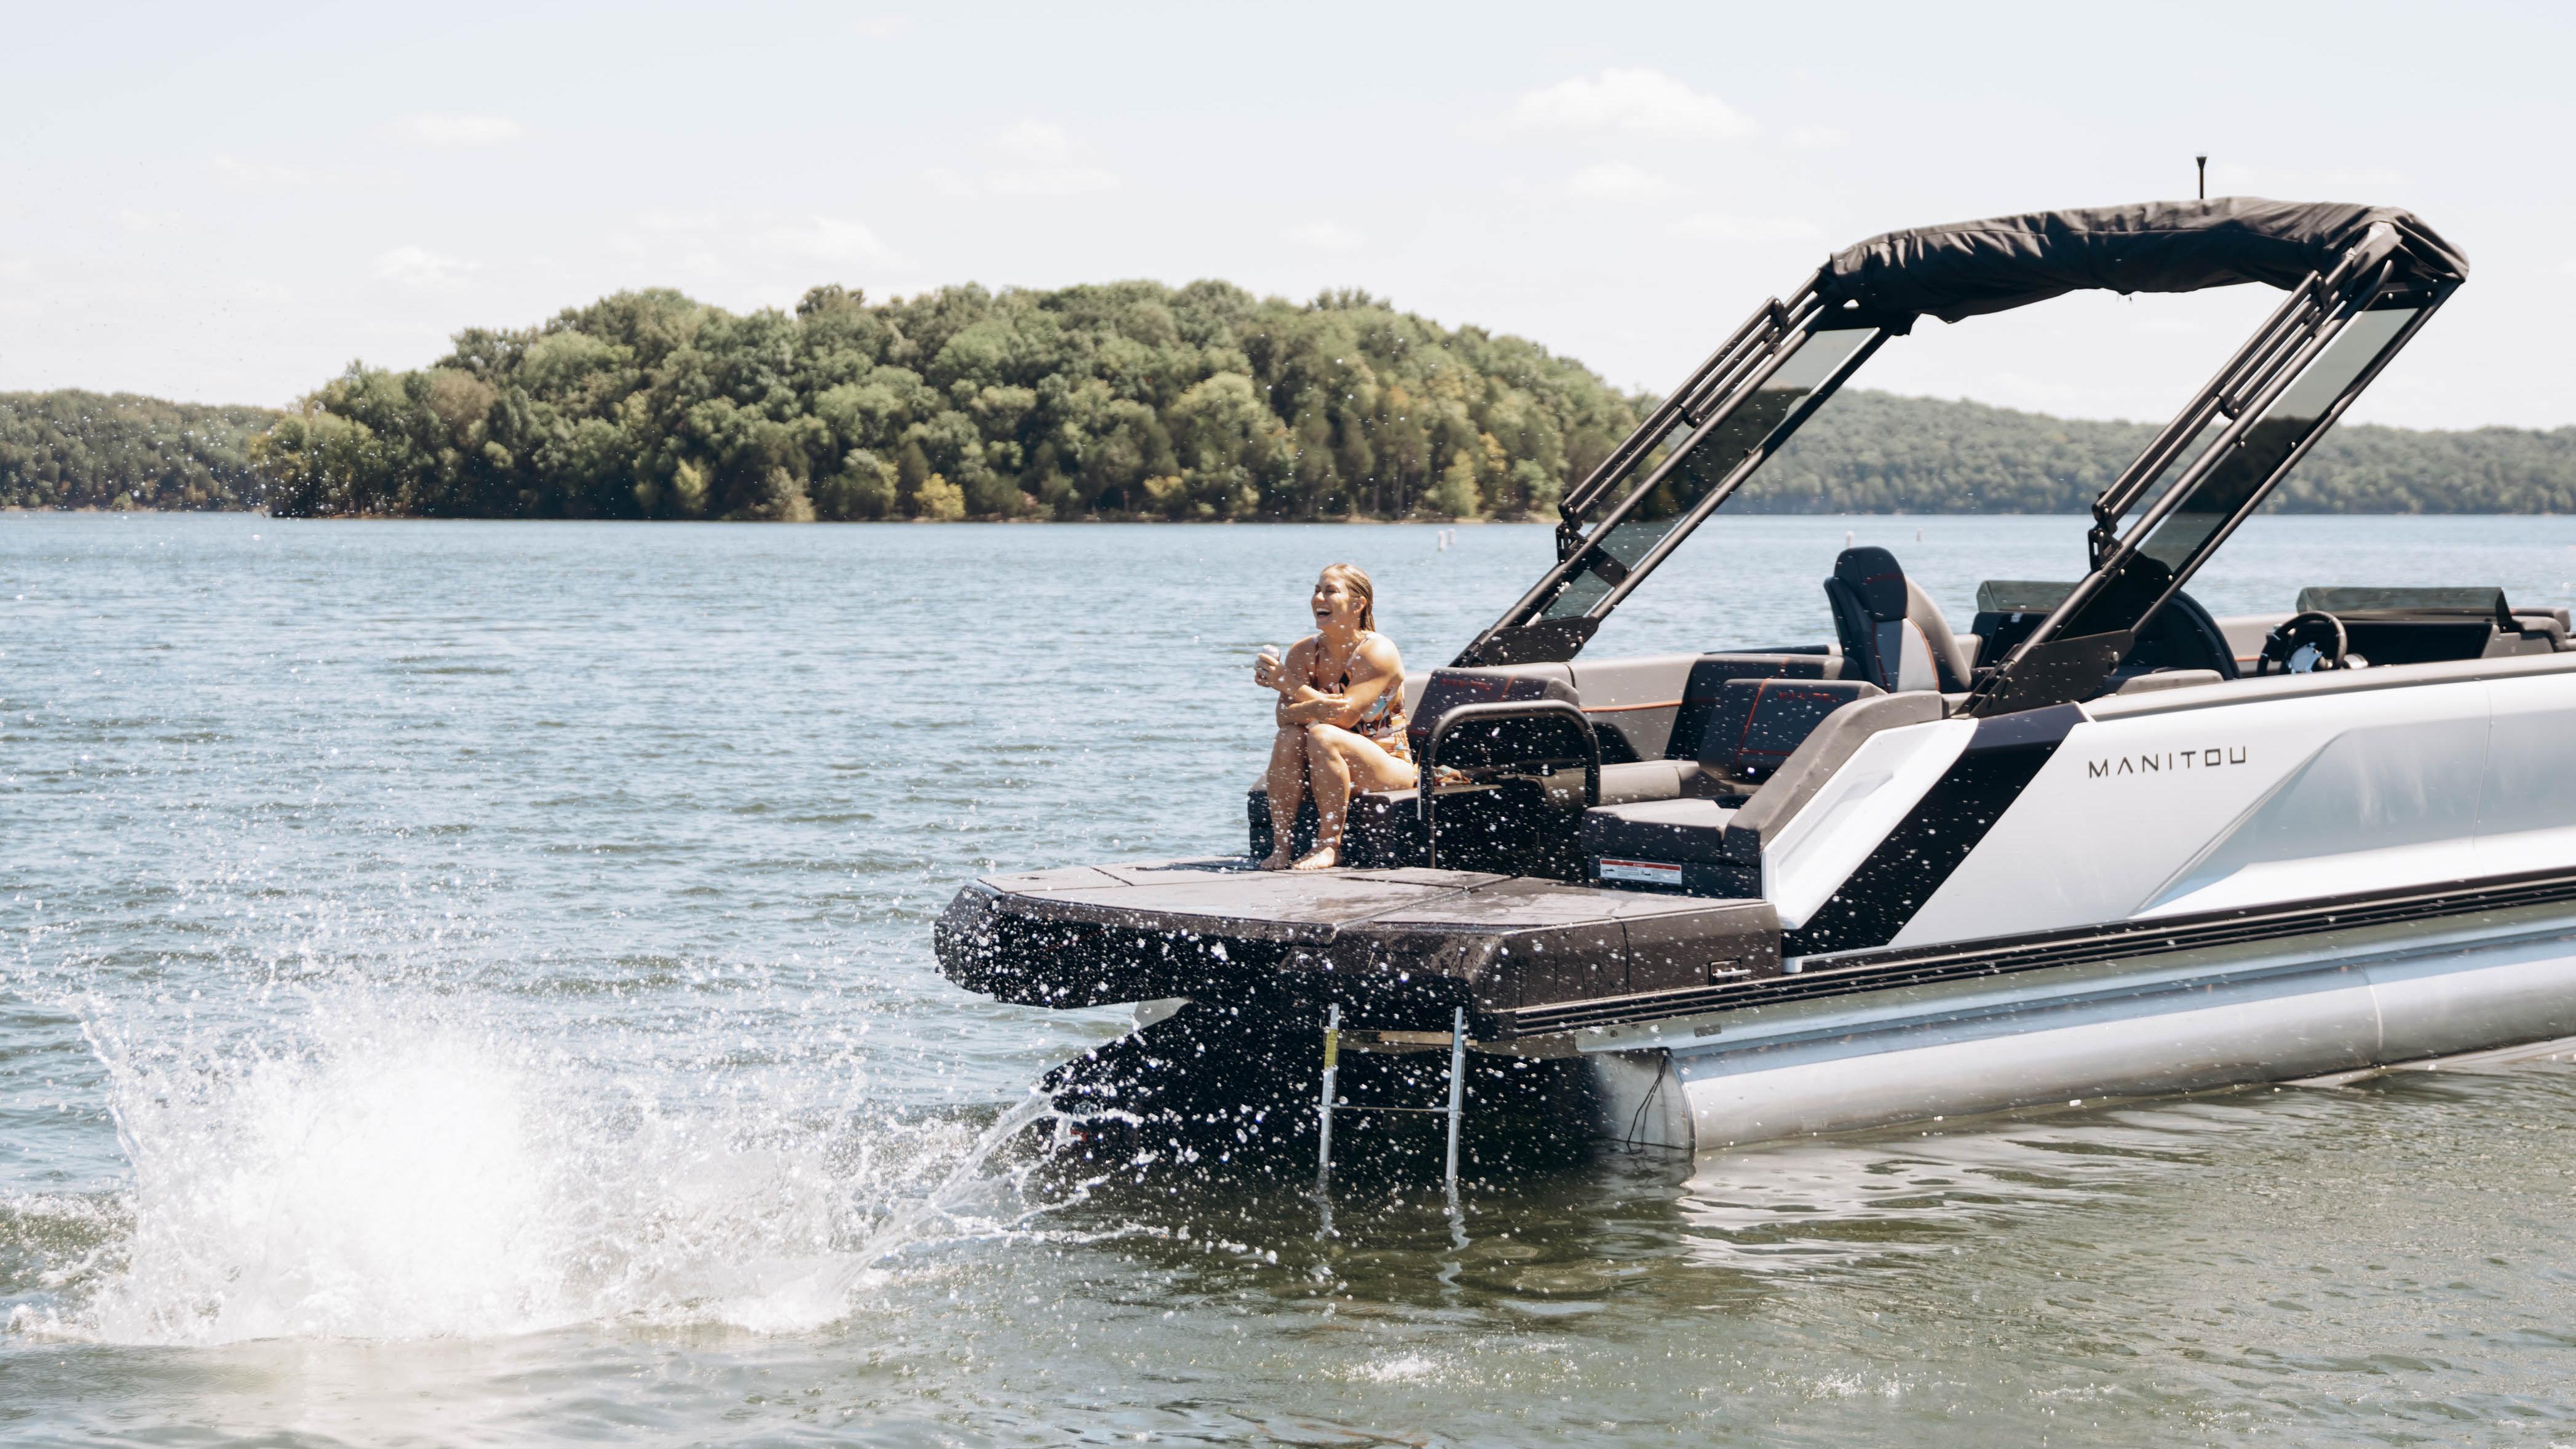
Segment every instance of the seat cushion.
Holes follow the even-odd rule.
[[[1690,761],[1654,760],[1631,763],[1604,765],[1600,779],[1600,803],[1606,805],[1669,800],[1693,793],[1700,773],[1697,765]]]
[[[1833,575],[1824,584],[1851,672],[1891,692],[1965,689],[1968,685],[1972,658],[1962,650],[1938,607],[1903,571],[1889,551],[1871,545],[1846,549],[1837,559]]]
[[[1709,722],[1718,705],[1723,687],[1732,680],[1769,678],[1828,679],[1840,677],[1843,661],[1839,656],[1821,654],[1745,653],[1701,656],[1689,672],[1666,751],[1670,759],[1696,759]]]
[[[1687,798],[1605,806],[1586,811],[1581,824],[1582,849],[1587,858],[1597,863],[1603,857],[1661,862],[1725,863],[1723,834],[1734,809],[1712,800]]]
[[[1880,688],[1860,680],[1743,679],[1726,682],[1701,742],[1699,765],[1705,774],[1749,788],[1768,778],[1786,761],[1825,718],[1846,704],[1881,694]]]

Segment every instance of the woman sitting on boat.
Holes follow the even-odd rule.
[[[1368,575],[1354,565],[1336,564],[1323,569],[1309,601],[1318,632],[1292,645],[1283,661],[1264,654],[1255,664],[1255,682],[1278,693],[1276,734],[1266,782],[1274,845],[1262,869],[1316,870],[1337,866],[1349,802],[1355,790],[1379,791],[1411,788],[1418,776],[1406,742],[1402,664],[1395,644],[1374,630],[1373,587]],[[1292,857],[1292,839],[1301,801],[1312,795],[1319,821],[1314,851],[1300,859]]]

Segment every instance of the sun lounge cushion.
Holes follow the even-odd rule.
[[[1604,807],[1586,811],[1581,827],[1581,845],[1587,858],[1596,862],[1604,857],[1675,863],[1724,863],[1724,826],[1735,810],[1710,799],[1674,799]]]

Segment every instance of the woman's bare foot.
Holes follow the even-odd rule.
[[[1256,862],[1255,868],[1260,870],[1275,871],[1291,869],[1294,864],[1294,858],[1283,848]]]
[[[1338,864],[1338,848],[1334,844],[1320,847],[1305,857],[1296,861],[1290,868],[1295,871],[1314,871],[1335,868]]]

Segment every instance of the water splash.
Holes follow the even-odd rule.
[[[292,1047],[154,1036],[95,1003],[87,1031],[110,1076],[110,1104],[132,1176],[119,1207],[131,1230],[42,1306],[16,1309],[10,1327],[25,1332],[129,1343],[216,1343],[276,1337],[397,1339],[515,1334],[598,1320],[718,1323],[765,1334],[809,1330],[845,1317],[881,1265],[919,1243],[1021,1233],[1047,1205],[1028,1196],[1028,1167],[1010,1149],[1054,1110],[1035,1094],[982,1129],[954,1114],[900,1118],[855,1100],[819,1109],[795,1093],[670,1095],[689,1073],[626,1081],[459,1015],[453,1004],[368,995],[324,996],[286,1031]]]

